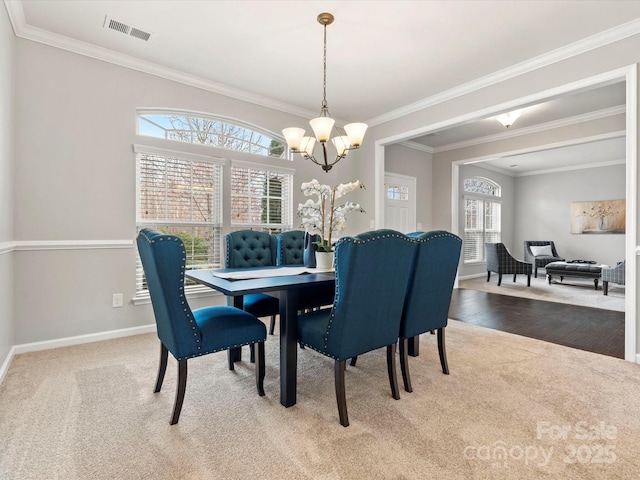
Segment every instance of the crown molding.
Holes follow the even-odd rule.
[[[404,146],[410,148],[432,154],[436,152],[436,149],[427,145],[412,141],[402,141],[404,142],[399,142],[399,144]]]
[[[539,170],[528,172],[517,173],[513,176],[517,177],[521,177],[537,175],[548,174],[560,172],[573,171],[594,168],[604,167],[618,165],[622,165],[626,164],[626,159],[620,159],[611,161],[591,163],[571,166],[561,167],[549,169]]]
[[[15,35],[21,38],[50,46],[152,75],[243,101],[279,111],[306,118],[314,118],[318,112],[305,109],[283,102],[209,80],[154,63],[142,60],[135,57],[90,44],[28,25],[25,19],[21,1],[13,0],[4,0]],[[338,123],[342,121],[335,119]]]
[[[512,66],[458,86],[440,93],[370,119],[366,121],[370,127],[396,119],[473,92],[550,65],[624,39],[640,33],[640,18],[604,31],[530,59]]]
[[[4,1],[15,36],[65,50],[201,89],[304,118],[312,118],[316,116],[316,112],[196,76],[104,48],[96,46],[37,28],[26,24],[21,0],[4,0]],[[466,83],[365,121],[371,127],[399,118],[429,107],[490,86],[518,76],[640,33],[640,18],[604,31],[512,66]],[[336,123],[342,123],[338,118]]]
[[[626,113],[626,105],[621,105],[561,119],[528,127],[520,128],[516,130],[509,130],[502,133],[472,139],[441,146],[442,147],[433,147],[433,153],[440,153],[445,151],[474,146],[515,137],[549,130],[558,128]]]

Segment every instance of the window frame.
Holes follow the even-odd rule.
[[[469,265],[485,263],[486,259],[484,245],[488,241],[488,236],[492,236],[491,240],[500,242],[502,234],[502,201],[501,197],[502,189],[500,185],[494,181],[483,177],[475,176],[463,179],[463,200],[462,204],[463,214],[462,216],[463,220],[462,230],[463,234],[463,265]],[[482,211],[482,217],[475,220],[481,220],[482,224],[481,228],[476,228],[472,230],[467,227],[468,222],[467,201],[472,201],[479,202],[476,211]],[[474,259],[469,259],[467,255],[468,233],[471,231],[479,232],[480,248],[476,250],[477,254]],[[487,184],[494,189],[494,194],[486,194],[478,192],[466,190],[465,184],[469,180],[476,180]],[[491,208],[492,205],[499,210],[499,214],[493,223],[497,220],[498,224],[497,229],[493,228],[490,232],[487,226],[487,219],[488,217],[487,208]]]

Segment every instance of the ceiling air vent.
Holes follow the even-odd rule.
[[[105,16],[103,27],[120,32],[126,35],[132,36],[145,41],[150,41],[151,33],[142,30],[138,28],[119,21],[109,17],[110,16]]]

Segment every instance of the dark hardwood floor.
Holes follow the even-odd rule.
[[[613,311],[490,293],[466,289],[454,289],[449,312],[449,318],[481,326],[601,354],[624,359],[624,312]]]

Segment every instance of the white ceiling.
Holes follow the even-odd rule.
[[[322,28],[315,19],[320,12],[333,12],[336,21],[327,28],[327,99],[332,116],[343,121],[363,121],[374,123],[394,112],[454,90],[567,46],[624,24],[628,27],[640,20],[640,1],[521,0],[517,1],[397,0],[316,1],[218,0],[213,1],[169,0],[4,0],[18,35],[149,71],[175,72],[196,84],[257,103],[280,106],[283,110],[303,114],[319,111],[322,94]],[[521,117],[512,128],[584,113],[586,108],[607,108],[624,103],[624,91],[613,88],[576,101],[558,99]],[[498,122],[486,120],[414,141],[438,148],[480,136],[493,135]],[[105,15],[153,34],[148,42],[104,27]]]

